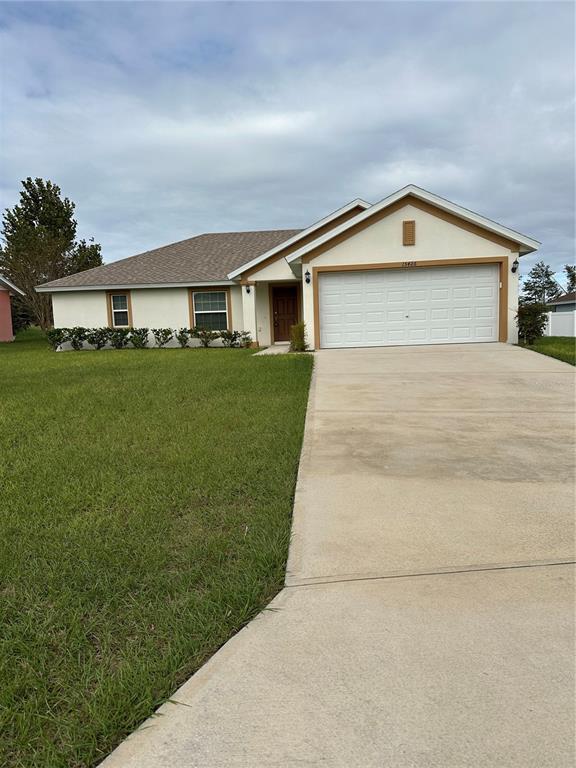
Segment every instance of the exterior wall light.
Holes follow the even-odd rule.
[[[514,273],[516,273],[519,267],[519,262],[516,258],[512,264],[511,272]]]
[[[307,270],[305,273],[305,280],[306,284],[310,284],[311,280],[311,275],[309,271]]]
[[[246,285],[246,293],[250,295],[251,289],[250,285]]]

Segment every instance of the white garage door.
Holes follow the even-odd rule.
[[[380,270],[320,273],[319,278],[320,340],[322,348],[487,342],[498,341],[498,315],[499,267],[495,264],[451,267],[415,268],[404,270]]]

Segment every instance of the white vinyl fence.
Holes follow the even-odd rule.
[[[565,336],[576,337],[576,311],[560,312],[548,313],[548,318],[547,325],[544,331],[544,335],[549,336]]]

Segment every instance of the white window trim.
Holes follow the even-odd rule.
[[[202,327],[197,321],[197,316],[205,314],[225,313],[226,317],[226,329],[229,329],[230,325],[229,308],[229,300],[228,291],[215,289],[215,290],[192,291],[192,304],[193,316],[192,318],[194,327]],[[206,310],[196,310],[196,296],[203,294],[211,294],[213,293],[220,293],[224,295],[225,308],[221,310],[216,310],[212,309]]]
[[[110,315],[110,324],[112,328],[131,328],[131,299],[129,290],[125,292],[117,291],[116,292],[108,294],[109,309]],[[114,296],[124,296],[126,300],[126,309],[114,309]],[[118,324],[116,321],[116,313],[124,311],[127,315],[127,324]]]

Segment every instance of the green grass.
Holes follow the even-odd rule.
[[[572,337],[558,337],[542,337],[531,345],[525,345],[525,348],[556,358],[572,365],[576,365],[576,339]]]
[[[146,350],[52,353],[37,331],[21,333],[14,344],[0,345],[0,731],[0,765],[5,767],[74,768],[95,765],[162,702],[224,642],[264,607],[282,585],[288,545],[292,504],[312,362],[309,356],[275,356],[256,358],[247,350]]]

